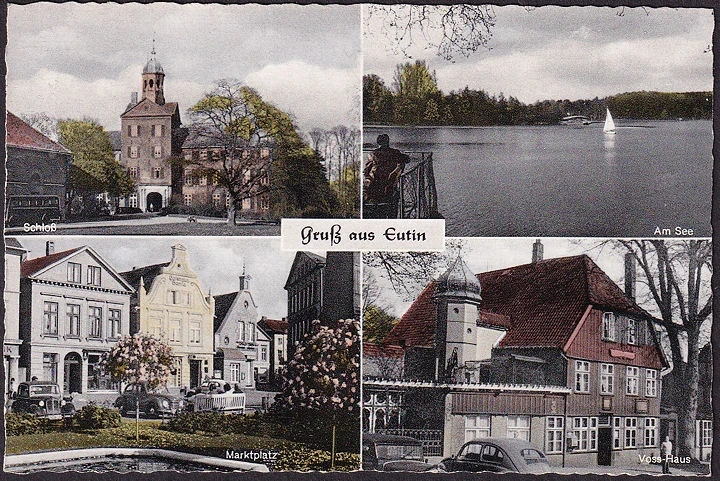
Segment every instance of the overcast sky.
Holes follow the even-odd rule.
[[[468,58],[458,55],[453,63],[444,60],[419,42],[409,52],[413,59],[424,59],[436,73],[439,86],[444,93],[469,87],[496,95],[503,91],[505,97],[513,96],[526,103],[547,99],[590,99],[630,91],[687,91],[712,90],[712,53],[704,51],[711,45],[714,20],[711,9],[630,9],[587,7],[538,7],[529,11],[519,6],[494,7],[496,22],[487,49],[482,47]],[[380,34],[379,22],[369,22],[364,40],[364,72],[377,74],[391,87],[395,65],[409,60],[388,48],[389,39]]]
[[[296,252],[281,252],[279,238],[215,237],[130,237],[90,236],[84,237],[58,236],[54,237],[36,236],[16,237],[25,248],[30,250],[28,259],[45,256],[45,241],[52,240],[55,244],[55,253],[86,245],[90,246],[119,273],[136,267],[169,262],[172,254],[171,246],[179,243],[187,248],[191,268],[198,276],[205,291],[209,289],[215,295],[238,291],[240,275],[245,264],[246,273],[250,276],[250,290],[257,305],[259,315],[277,319],[287,316],[287,296],[284,287]]]
[[[7,85],[7,108],[15,114],[43,112],[62,118],[94,117],[108,130],[119,130],[120,116],[130,99],[130,92],[140,90],[142,69],[151,54],[154,36],[157,58],[165,72],[165,99],[179,103],[183,121],[187,122],[186,110],[211,89],[216,79],[236,78],[259,90],[264,99],[293,114],[303,132],[312,128],[357,123],[361,77],[360,43],[360,8],[356,6],[237,5],[113,4],[39,3],[25,6],[13,5],[8,6]]]

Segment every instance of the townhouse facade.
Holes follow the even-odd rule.
[[[214,352],[213,318],[215,311],[215,300],[203,287],[190,265],[187,249],[181,244],[172,245],[172,256],[169,262],[141,267],[137,267],[121,274],[128,283],[133,286],[136,292],[132,299],[131,334],[142,332],[165,340],[173,350],[174,364],[168,386],[193,388],[200,384],[203,379],[212,375]]]
[[[118,386],[99,368],[102,357],[122,337],[130,333],[130,299],[135,290],[91,247],[85,246],[55,253],[52,242],[47,242],[45,256],[27,260],[21,263],[20,297],[20,366],[25,372],[25,380],[38,379],[57,383],[64,393],[116,392]]]
[[[637,464],[639,454],[659,455],[661,371],[668,366],[653,327],[653,318],[634,302],[632,292],[626,294],[587,256],[545,260],[539,255],[531,264],[474,275],[459,256],[438,281],[431,282],[401,318],[382,345],[365,346],[366,364],[372,367],[364,380],[364,408],[365,430],[389,432],[416,430],[440,456],[454,455],[464,442],[478,437],[501,436],[524,438],[546,453],[552,464],[572,467]]]
[[[271,388],[278,388],[282,379],[282,370],[287,361],[288,333],[288,324],[287,320],[268,319],[264,315],[258,323],[258,327],[270,338],[270,360],[269,375],[267,380]]]
[[[17,387],[18,382],[25,379],[25,375],[19,369],[21,339],[20,338],[20,291],[21,263],[27,252],[17,239],[8,237],[5,241],[4,266],[4,324],[5,328],[3,340],[3,356],[5,379],[5,393],[13,392]]]

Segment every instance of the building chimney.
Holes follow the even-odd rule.
[[[241,292],[247,290],[247,283],[245,274],[243,272],[243,274],[239,276],[239,289]]]
[[[55,253],[54,245],[54,242],[52,241],[47,241],[46,244],[46,256],[48,256]]]
[[[625,253],[625,293],[628,297],[634,301],[636,297],[636,265],[634,255],[631,253]]]
[[[543,260],[543,245],[540,240],[541,239],[537,239],[534,243],[532,249],[532,263],[536,263]]]

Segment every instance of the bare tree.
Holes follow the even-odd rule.
[[[38,131],[52,140],[57,142],[59,140],[58,119],[45,112],[39,112],[41,113],[22,114],[21,116],[22,120]]]
[[[447,60],[452,60],[459,54],[467,57],[482,47],[486,47],[491,36],[496,16],[492,5],[464,5],[367,5],[366,22],[380,22],[380,32],[387,40],[393,52],[401,53],[410,59],[409,51],[413,45],[424,44],[426,49],[434,49],[439,56]]]

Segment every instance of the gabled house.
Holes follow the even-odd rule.
[[[400,427],[442,430],[443,455],[453,455],[464,441],[483,436],[520,437],[530,441],[547,454],[551,463],[567,466],[608,465],[637,463],[639,454],[659,454],[660,371],[668,365],[653,328],[653,318],[620,289],[590,258],[585,255],[547,260],[538,259],[530,264],[474,275],[459,256],[444,275],[427,286],[388,335],[383,346],[365,349],[366,359],[375,365],[390,352],[397,358],[397,348],[403,348],[401,379],[364,379],[365,398],[393,390],[404,398],[397,408]],[[374,414],[366,409],[366,420]]]
[[[25,371],[25,381],[33,377],[58,383],[64,393],[78,393],[116,391],[117,387],[100,368],[101,357],[121,338],[130,333],[130,299],[134,291],[133,287],[91,247],[85,246],[55,253],[52,242],[48,242],[45,256],[25,260],[21,265],[20,298],[20,338],[22,339],[20,365]]]
[[[25,379],[24,372],[22,376],[19,367],[21,338],[20,340],[20,292],[21,262],[28,252],[16,238],[5,237],[4,266],[4,290],[3,294],[4,306],[4,321],[3,356],[5,379],[4,392],[8,393],[15,390],[19,382]]]
[[[215,348],[214,369],[215,377],[220,377],[233,384],[240,384],[241,388],[255,389],[258,382],[266,382],[270,374],[270,358],[271,338],[258,325],[260,318],[257,311],[257,306],[249,290],[248,279],[244,274],[240,278],[240,290],[231,293],[215,296],[215,317],[214,328]]]
[[[267,382],[273,387],[278,387],[281,380],[281,371],[287,360],[288,332],[288,323],[286,319],[279,320],[273,319],[269,319],[263,316],[258,324],[259,329],[263,331],[271,340],[270,345],[270,365]]]
[[[133,286],[136,292],[132,299],[131,333],[142,332],[165,340],[173,350],[174,366],[168,386],[193,388],[199,385],[204,378],[212,375],[214,348],[213,318],[215,311],[215,300],[210,294],[205,292],[199,278],[190,266],[187,249],[182,244],[172,245],[172,257],[169,262],[141,267],[137,267],[121,274],[128,283]]]

